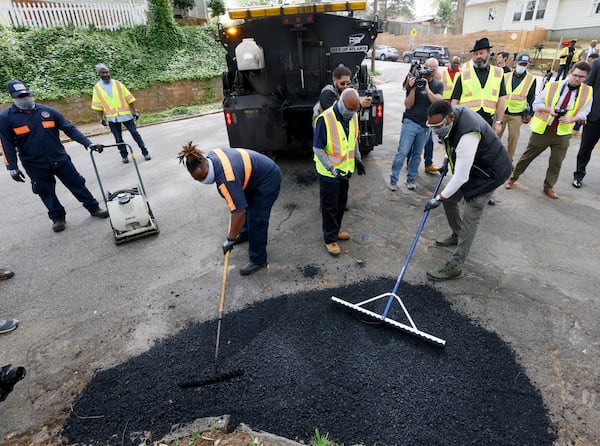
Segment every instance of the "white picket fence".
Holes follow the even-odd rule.
[[[0,9],[0,24],[16,27],[41,28],[57,27],[73,25],[77,27],[85,27],[92,25],[99,29],[106,29],[113,30],[119,28],[130,27],[141,24],[147,24],[146,5],[135,4],[131,1],[120,3],[83,2],[79,3],[13,3],[8,7]]]

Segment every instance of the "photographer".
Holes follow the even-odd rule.
[[[406,183],[408,190],[416,190],[416,185],[415,179],[417,175],[424,146],[431,130],[426,126],[427,116],[427,110],[432,103],[443,98],[443,84],[434,78],[434,69],[414,63],[403,84],[406,90],[405,109],[403,117],[399,144],[393,161],[390,179],[390,190],[396,191],[400,172],[406,158],[410,154]]]
[[[504,187],[511,190],[521,174],[526,170],[530,163],[550,146],[551,152],[543,188],[544,194],[553,199],[558,199],[557,195],[553,188],[558,179],[562,163],[565,157],[574,125],[577,120],[584,123],[592,107],[592,87],[584,83],[590,71],[590,66],[585,62],[577,62],[569,72],[566,81],[559,81],[549,82],[544,89],[536,98],[533,104],[534,115],[530,123],[531,133],[527,148],[517,163],[511,177]]]

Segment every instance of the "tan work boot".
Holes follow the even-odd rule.
[[[435,174],[439,172],[439,168],[432,164],[433,165],[427,166],[424,168],[425,172],[431,174]]]
[[[336,242],[331,242],[333,243],[326,243],[325,246],[329,254],[331,254],[333,256],[338,256],[341,252],[341,250],[339,246]]]
[[[339,231],[338,236],[338,240],[344,241],[350,239],[350,235],[348,232],[344,231]]]

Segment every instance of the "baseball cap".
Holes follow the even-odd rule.
[[[23,81],[17,80],[12,80],[7,83],[6,87],[9,93],[12,97],[16,97],[22,94],[32,94],[32,92],[26,85]]]
[[[516,61],[517,64],[524,63],[530,63],[530,56],[527,54],[524,53],[517,56]]]

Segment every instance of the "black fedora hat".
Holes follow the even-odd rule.
[[[469,51],[472,52],[483,49],[489,49],[494,47],[492,46],[491,46],[487,37],[482,38],[478,40],[477,39],[473,48],[473,49]]]

